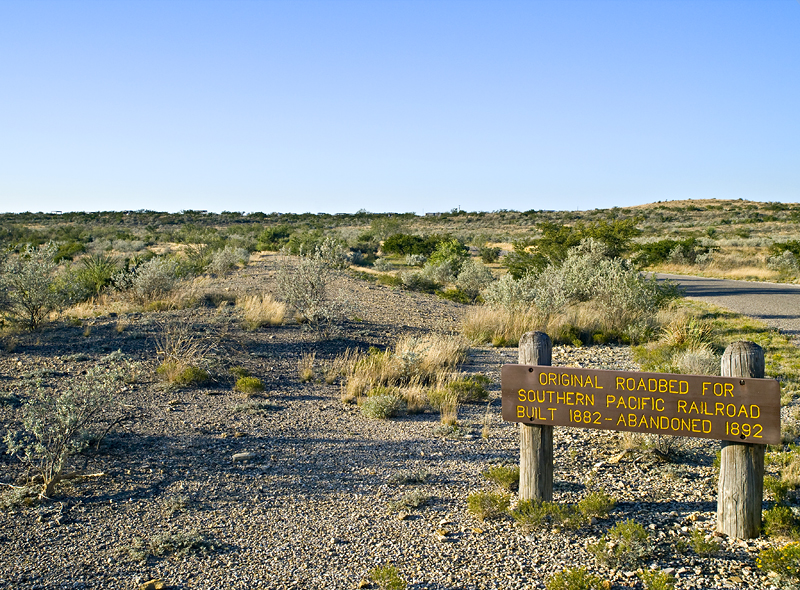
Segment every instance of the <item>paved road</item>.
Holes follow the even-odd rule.
[[[758,319],[771,326],[778,328],[796,341],[800,341],[800,285],[796,285],[717,279],[691,276],[662,274],[658,273],[658,278],[662,279],[667,278],[679,283],[685,291],[687,297],[715,304]]]

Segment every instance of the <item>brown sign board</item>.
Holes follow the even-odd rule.
[[[535,425],[550,425],[695,437],[761,444],[780,444],[780,386],[777,380],[584,369],[580,368],[509,364],[502,367],[502,416],[504,420]]]

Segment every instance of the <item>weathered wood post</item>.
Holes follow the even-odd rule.
[[[520,500],[552,501],[553,483],[553,426],[543,426],[520,423],[520,471],[519,494]],[[519,341],[518,356],[518,363],[524,365],[541,365],[550,366],[552,362],[552,341],[546,333],[536,331],[523,334]]]
[[[758,537],[761,525],[763,489],[765,445],[722,441],[718,495],[717,518],[717,531],[736,538],[746,539]],[[724,352],[721,363],[721,376],[726,377],[763,378],[765,370],[764,350],[754,342],[742,341],[730,344]]]

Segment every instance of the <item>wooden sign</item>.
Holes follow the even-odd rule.
[[[763,444],[780,444],[780,386],[776,380],[762,379],[596,370],[532,365],[503,365],[502,370],[502,416],[504,420],[539,425],[564,426],[694,437]]]

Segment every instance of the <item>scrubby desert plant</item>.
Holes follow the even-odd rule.
[[[286,313],[286,304],[275,300],[270,294],[237,297],[236,306],[240,308],[243,314],[245,327],[249,330],[255,330],[265,325],[270,325],[274,326],[282,324]]]
[[[605,590],[606,587],[600,577],[594,574],[589,573],[585,568],[580,567],[576,568],[569,568],[555,574],[546,581],[545,585],[547,590]]]
[[[598,490],[589,493],[587,496],[578,502],[577,507],[578,511],[584,516],[588,518],[606,518],[608,514],[616,505],[616,500],[603,490]]]
[[[140,301],[150,301],[167,295],[176,287],[179,281],[178,274],[179,267],[178,262],[172,259],[161,257],[155,257],[137,267],[131,282],[131,288],[135,298]]]
[[[647,531],[639,524],[630,519],[614,525],[599,541],[588,546],[589,552],[593,554],[599,563],[611,567],[632,567],[651,553],[651,547]]]
[[[481,520],[486,520],[498,518],[507,512],[510,504],[510,496],[504,493],[488,492],[474,492],[468,496],[467,507],[469,512]]]
[[[426,504],[430,498],[426,493],[418,489],[402,494],[398,500],[396,500],[389,503],[389,508],[394,511],[415,509]]]
[[[495,466],[486,470],[482,475],[482,477],[494,483],[507,492],[515,491],[518,487],[520,475],[519,466]]]
[[[761,551],[756,559],[756,564],[758,568],[776,574],[786,590],[794,590],[800,586],[800,542],[793,542],[780,547],[770,547]]]
[[[709,556],[719,551],[721,546],[720,541],[710,536],[708,536],[702,531],[695,528],[692,532],[690,537],[692,548],[697,555],[702,556]]]
[[[659,570],[638,570],[637,575],[642,582],[645,590],[674,590],[675,586],[675,578],[669,573]]]
[[[440,420],[441,424],[449,426],[456,426],[459,406],[458,396],[457,392],[444,386],[445,387],[434,387],[428,393],[428,400],[431,407],[440,413]]]
[[[777,505],[763,512],[763,530],[766,535],[770,537],[783,538],[789,538],[797,535],[798,531],[798,522],[791,508],[783,505]]]
[[[395,566],[380,566],[375,568],[370,572],[369,576],[378,586],[379,590],[405,590],[407,584],[405,580],[400,576],[399,571]]]
[[[214,542],[207,536],[195,530],[185,532],[167,532],[156,535],[149,541],[135,536],[128,549],[129,555],[134,559],[145,561],[150,554],[156,557],[172,556],[183,557],[193,554],[206,554],[216,549]]]
[[[388,388],[377,388],[371,392],[367,397],[362,399],[360,406],[361,411],[364,416],[374,419],[387,419],[401,414],[405,409],[405,403],[403,398],[396,389]]]
[[[60,282],[56,275],[57,265],[54,260],[57,249],[56,244],[48,243],[37,248],[29,246],[19,255],[9,257],[3,261],[0,271],[0,312],[5,306],[12,318],[31,330],[38,328],[47,318],[51,312],[62,309],[70,300],[75,289],[67,282]]]
[[[250,255],[246,249],[227,245],[224,248],[217,250],[211,254],[206,270],[211,273],[224,276],[236,268],[240,264],[247,265]]]
[[[561,526],[568,528],[578,528],[585,522],[575,505],[552,502],[529,500],[522,500],[510,514],[520,527],[527,532],[546,527]]]
[[[22,407],[22,431],[8,431],[4,438],[9,453],[15,456],[39,475],[42,481],[40,497],[52,497],[57,483],[62,479],[70,456],[85,449],[93,438],[102,437],[119,419],[115,394],[124,382],[124,375],[121,369],[106,370],[96,367],[89,370],[85,379],[68,383],[59,393],[40,390],[27,400]]]
[[[250,376],[242,376],[237,379],[234,388],[235,390],[243,393],[253,395],[251,394],[259,393],[264,391],[264,386],[262,382],[259,378]]]
[[[297,318],[301,321],[319,325],[328,323],[336,318],[333,306],[327,300],[327,292],[329,284],[332,279],[330,267],[322,258],[314,255],[296,257],[283,256],[279,264],[276,280],[279,295],[287,304],[295,310]]]

